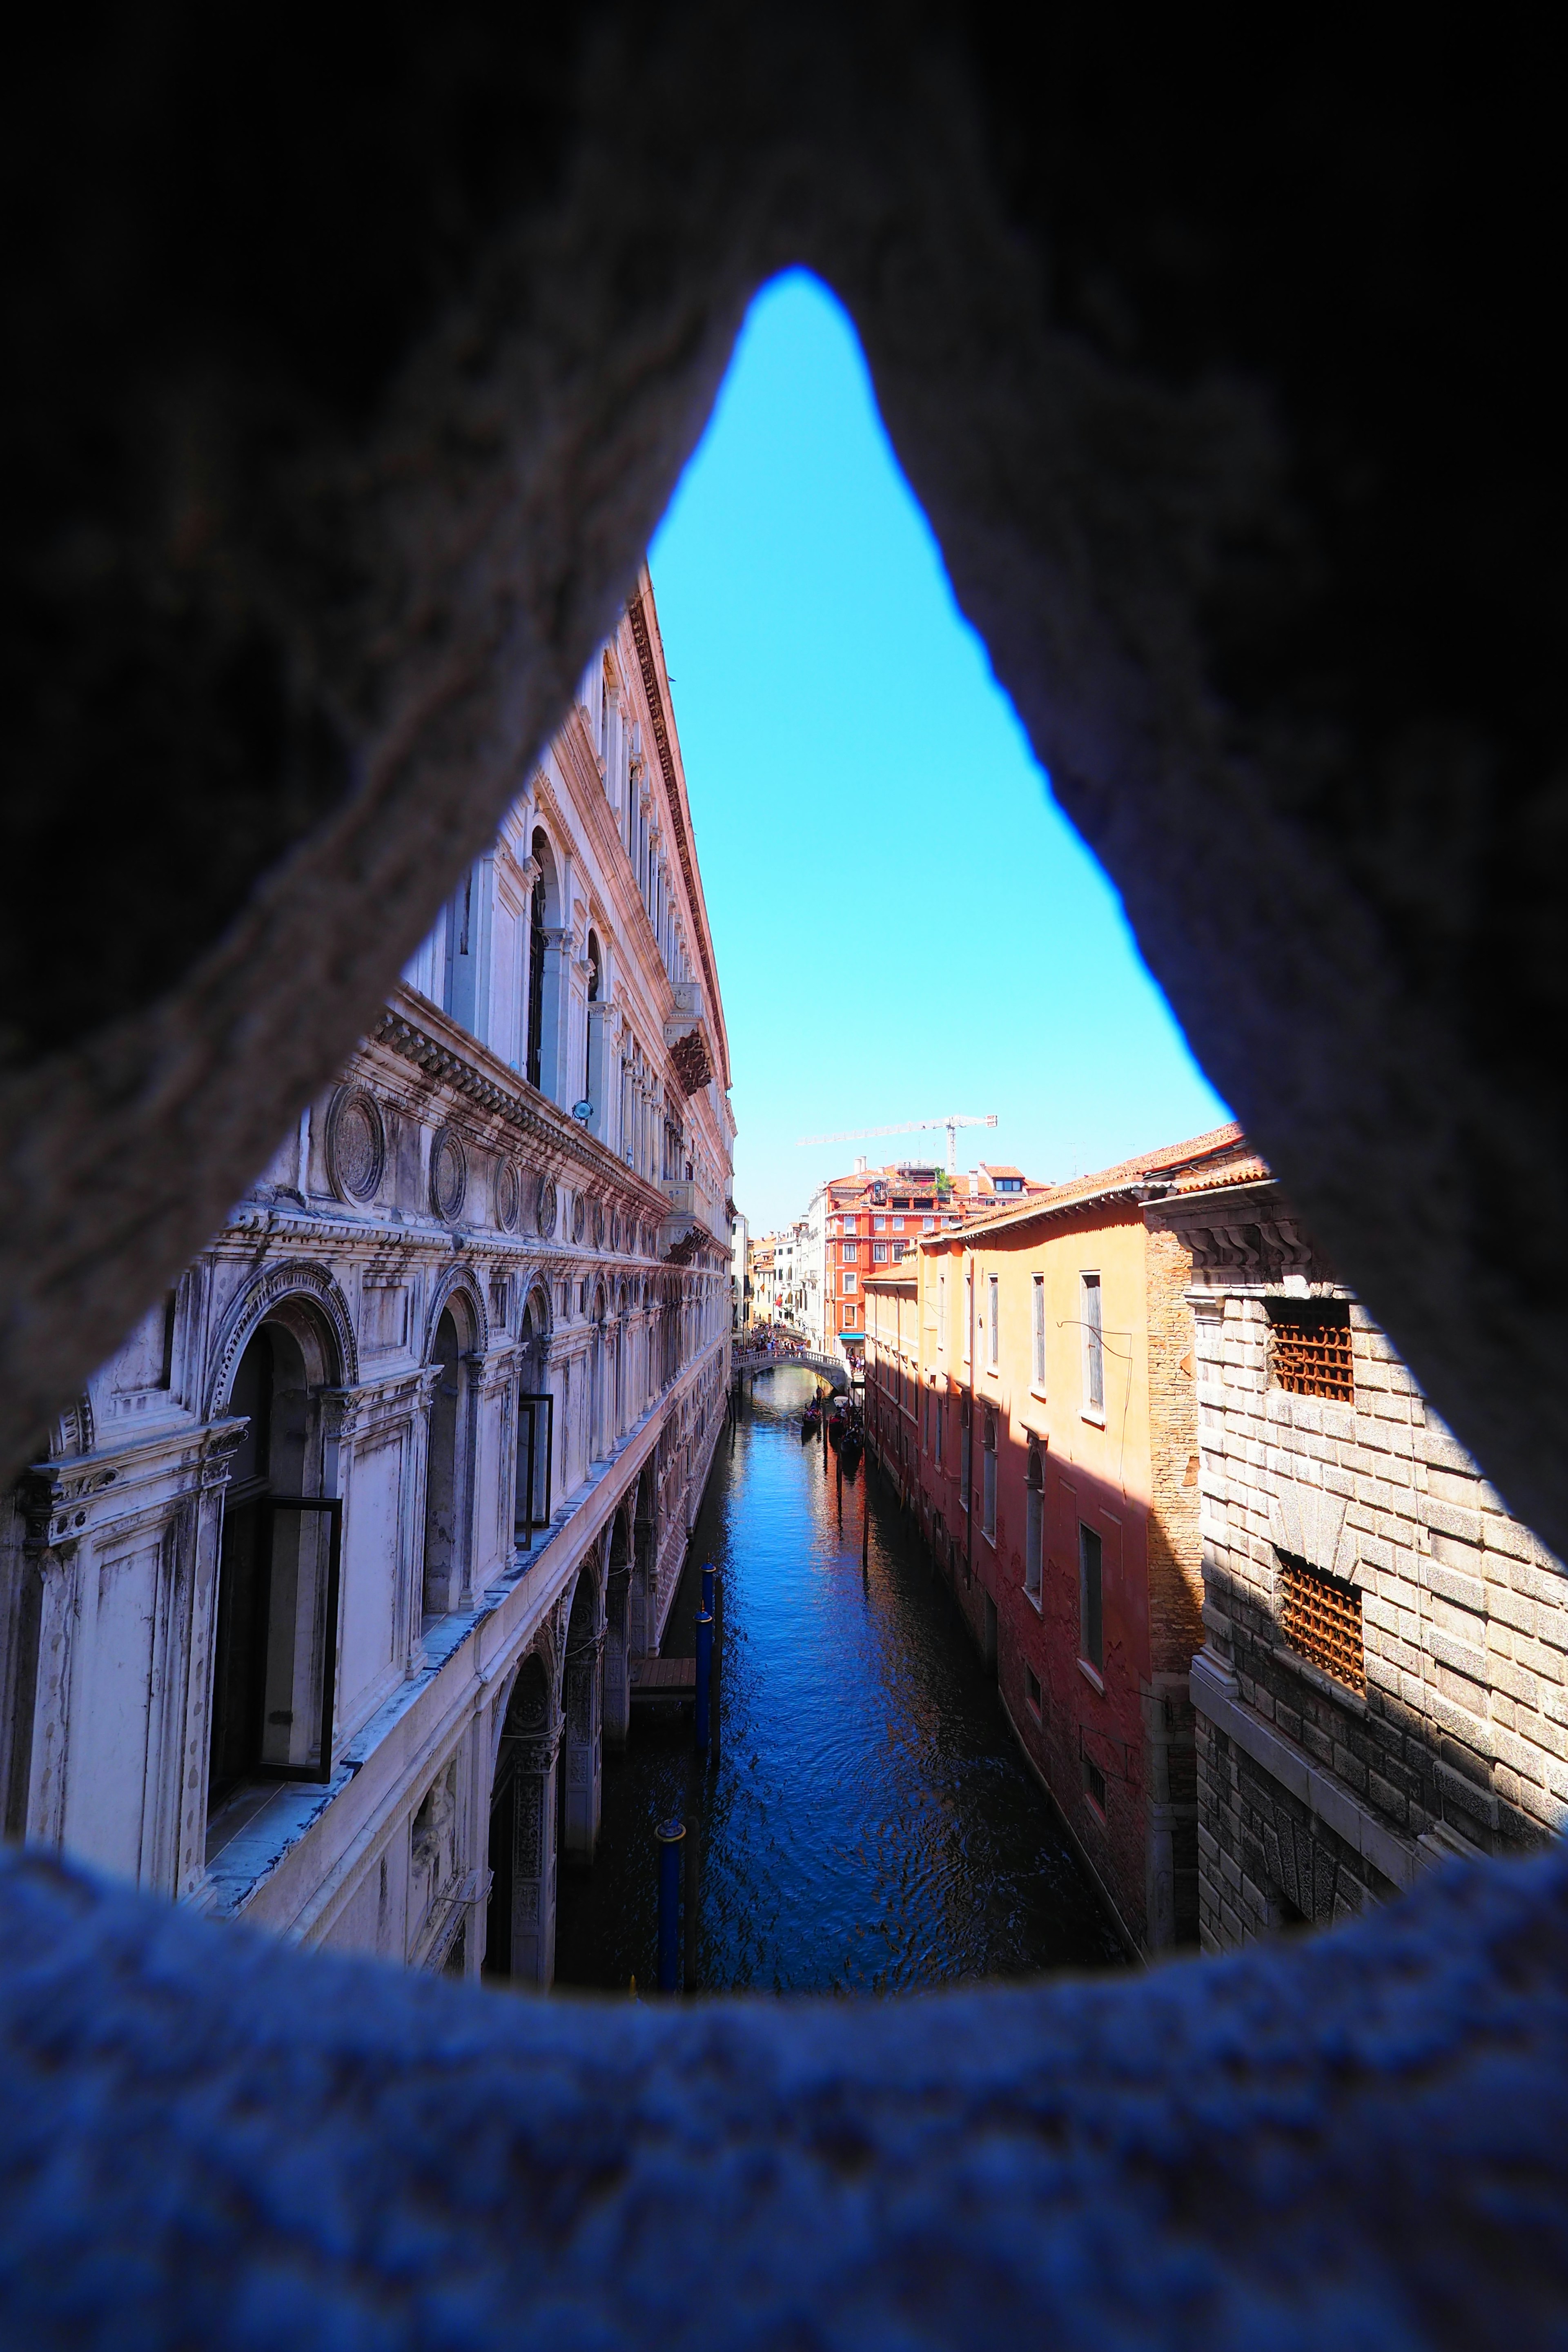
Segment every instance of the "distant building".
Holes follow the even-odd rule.
[[[769,1325],[774,1318],[774,1238],[770,1234],[753,1239],[750,1253],[751,1322]]]
[[[751,1322],[750,1235],[748,1220],[738,1210],[731,1220],[731,1331],[739,1333]]]
[[[828,1180],[815,1194],[808,1215],[811,1241],[817,1252],[812,1322],[813,1343],[821,1352],[858,1358],[866,1339],[864,1283],[875,1270],[895,1263],[924,1235],[945,1231],[962,1222],[970,1203],[956,1194],[945,1171],[930,1163],[903,1163],[872,1170],[862,1159],[849,1175]]]
[[[982,1163],[955,1181],[954,1190],[989,1207],[1011,1198],[1040,1194],[1050,1189],[1047,1185],[1026,1178],[1021,1171],[1014,1167]]]

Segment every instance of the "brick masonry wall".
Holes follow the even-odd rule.
[[[1500,1853],[1538,1845],[1568,1820],[1568,1591],[1560,1566],[1517,1520],[1424,1401],[1409,1371],[1359,1304],[1351,1304],[1354,1404],[1290,1394],[1269,1385],[1268,1288],[1207,1273],[1194,1278],[1210,1294],[1196,1314],[1205,1614],[1210,1654],[1235,1674],[1240,1705],[1341,1790],[1394,1842],[1364,1838],[1405,1879],[1458,1842]],[[1394,1881],[1212,1724],[1199,1718],[1201,1931],[1206,1945],[1228,1948],[1300,1913],[1320,1922],[1392,1892]],[[1332,1549],[1331,1570],[1361,1593],[1366,1687],[1364,1698],[1301,1660],[1283,1639],[1279,1593],[1281,1536],[1303,1525]]]
[[[1146,1281],[1150,1391],[1151,1511],[1148,1552],[1151,1659],[1153,1673],[1185,1675],[1203,1639],[1202,1542],[1199,1520],[1199,1443],[1194,1317],[1187,1295],[1192,1280],[1191,1251],[1177,1234],[1152,1224],[1147,1237]]]

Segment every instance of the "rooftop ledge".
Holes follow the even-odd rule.
[[[748,2346],[1047,2342],[1053,2346],[1538,2343],[1554,2335],[1567,2304],[1568,1858],[1560,1851],[1521,1864],[1450,1864],[1389,1908],[1317,1938],[1123,1977],[868,2001],[731,1999],[683,2005],[518,1998],[304,1952],[14,1852],[0,1864],[0,2335],[28,2345],[391,2346]]]

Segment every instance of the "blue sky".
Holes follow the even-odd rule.
[[[943,1132],[799,1150],[797,1137],[963,1111],[1000,1115],[996,1129],[960,1130],[958,1166],[1001,1160],[1052,1180],[1219,1125],[1229,1114],[1199,1069],[1134,943],[1114,889],[1058,808],[981,642],[958,612],[934,539],[887,442],[853,326],[821,282],[796,271],[765,288],[752,308],[710,424],[649,551],[728,1024],[738,1124],[734,1198],[759,1232],[801,1213],[816,1183],[864,1152],[877,1160],[946,1152]]]

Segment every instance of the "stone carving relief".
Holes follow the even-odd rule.
[[[1277,1549],[1328,1574],[1353,1580],[1355,1542],[1345,1528],[1347,1499],[1295,1479],[1284,1479],[1273,1485],[1269,1496],[1269,1538]]]
[[[517,1230],[521,1218],[521,1183],[516,1162],[504,1158],[497,1165],[494,1182],[495,1220],[500,1229],[510,1234]]]
[[[683,1092],[689,1098],[712,1079],[713,1069],[705,1037],[700,1028],[694,1028],[678,1039],[670,1048],[670,1060]]]
[[[604,1249],[605,1237],[605,1213],[602,1203],[596,1202],[594,1206],[593,1218],[594,1245],[596,1249]],[[612,1236],[614,1229],[614,1221],[612,1221]]]
[[[1319,1280],[1330,1278],[1315,1261],[1312,1244],[1291,1218],[1277,1215],[1249,1220],[1212,1220],[1184,1227],[1195,1271],[1233,1273],[1252,1283],[1274,1283],[1292,1275]]]
[[[56,1458],[86,1455],[93,1451],[95,1441],[95,1425],[90,1398],[85,1390],[61,1413],[52,1433],[51,1450]]]
[[[436,1131],[431,1143],[429,1171],[429,1194],[432,1210],[446,1223],[454,1223],[461,1213],[466,1196],[468,1181],[467,1156],[460,1138],[452,1128],[444,1125]]]
[[[541,1178],[537,1191],[535,1218],[537,1231],[541,1238],[547,1240],[554,1237],[558,1216],[558,1196],[556,1184],[552,1177],[545,1176]]]
[[[584,1195],[579,1192],[574,1196],[572,1216],[572,1236],[574,1243],[581,1243],[586,1225],[587,1210]]]
[[[347,1085],[338,1087],[327,1114],[325,1147],[328,1178],[340,1200],[363,1203],[372,1200],[379,1188],[385,1170],[386,1137],[384,1117],[376,1098],[363,1087]]]

